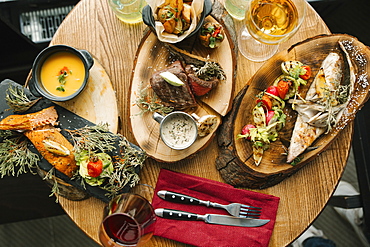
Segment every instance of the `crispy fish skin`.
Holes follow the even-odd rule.
[[[0,123],[0,130],[32,130],[36,128],[41,126],[50,124],[51,125],[56,125],[58,116],[57,112],[53,106],[42,110],[38,112],[28,114],[20,115],[11,115],[3,119]]]
[[[76,164],[75,157],[72,151],[74,146],[61,134],[59,129],[54,127],[50,125],[47,125],[35,130],[26,131],[24,134],[33,144],[42,156],[45,159],[54,167],[59,171],[63,173],[69,177],[72,177],[75,172],[78,168]],[[58,155],[51,152],[46,148],[43,142],[45,140],[50,140],[58,143],[65,147],[70,151],[70,155],[64,156]]]

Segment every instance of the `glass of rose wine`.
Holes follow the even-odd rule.
[[[99,230],[99,239],[104,247],[141,246],[143,245],[152,237],[156,221],[156,217],[152,205],[147,199],[140,195],[132,193],[123,193],[112,199],[106,207],[104,213],[104,217]]]
[[[280,43],[285,41],[295,34],[303,22],[306,12],[307,4],[305,0],[249,0],[245,14],[244,25],[245,25],[240,31],[238,37],[238,43],[239,49],[243,56],[252,61],[260,62],[268,59],[273,56],[276,52]]]

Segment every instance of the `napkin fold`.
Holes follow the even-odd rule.
[[[209,213],[228,215],[227,210],[203,206],[182,204],[165,201],[157,196],[158,190],[166,190],[186,194],[197,198],[203,200],[226,204],[236,202],[250,205],[262,208],[261,219],[269,219],[270,221],[266,225],[258,227],[242,227],[208,224],[202,221],[185,221],[166,219],[158,217],[155,230],[154,235],[174,240],[196,246],[239,247],[246,246],[251,247],[264,246],[268,246],[274,226],[279,202],[279,198],[271,195],[235,188],[230,185],[215,181],[172,171],[166,169],[162,169],[159,175],[152,204],[154,208],[166,208],[186,211],[203,215]]]

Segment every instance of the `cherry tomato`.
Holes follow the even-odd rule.
[[[266,124],[268,125],[271,120],[275,114],[275,112],[273,111],[268,111],[266,114]]]
[[[267,88],[266,92],[275,96],[279,97],[278,87],[276,86],[271,86]]]
[[[263,95],[261,99],[257,99],[257,103],[262,102],[263,106],[264,106],[266,111],[268,111],[272,109],[272,102],[270,98],[266,95]]]
[[[278,89],[279,97],[284,100],[287,93],[288,93],[290,85],[291,85],[291,82],[283,80],[280,80],[277,85]]]
[[[302,66],[302,70],[303,69],[307,72],[303,75],[300,75],[298,76],[304,80],[308,80],[311,76],[311,68],[308,66]]]
[[[244,135],[249,135],[251,127],[252,128],[256,128],[255,126],[251,124],[249,124],[245,125],[242,129],[241,134]],[[249,140],[252,138],[249,136],[246,138]]]
[[[102,160],[100,160],[97,156],[93,156],[92,158],[91,156],[89,163],[87,165],[88,172],[89,176],[93,177],[97,177],[102,173],[103,169],[103,164]]]

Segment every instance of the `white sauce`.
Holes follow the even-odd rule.
[[[166,144],[172,148],[177,149],[183,149],[189,147],[193,143],[197,136],[197,127],[194,121],[192,121],[191,117],[184,115],[176,114],[167,117],[162,123],[161,135],[163,140]]]

